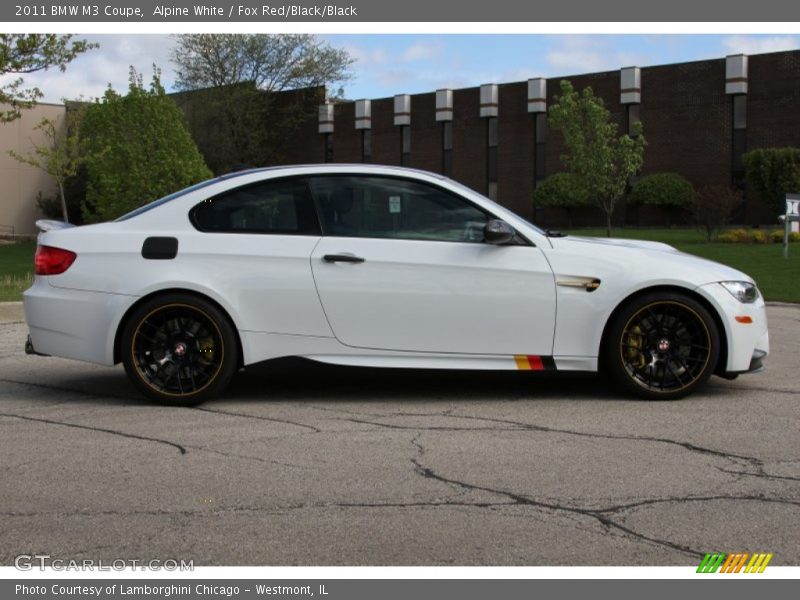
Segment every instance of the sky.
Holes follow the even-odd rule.
[[[426,92],[441,88],[460,88],[483,84],[525,80],[532,77],[549,77],[618,69],[625,66],[646,66],[721,57],[737,53],[754,54],[800,48],[800,35],[624,35],[608,34],[586,35],[461,34],[415,35],[411,34],[351,35],[320,35],[333,45],[347,50],[357,60],[353,66],[354,78],[344,85],[345,97],[350,99],[390,97],[396,94]],[[161,69],[163,82],[170,91],[175,77],[169,55],[175,39],[168,35],[142,35],[87,35],[82,37],[101,46],[74,60],[63,74],[56,69],[25,76],[26,85],[40,86],[47,102],[60,102],[64,99],[89,99],[102,95],[109,84],[123,92],[127,87],[129,65],[133,65],[148,81],[154,63]],[[10,76],[0,77],[0,84],[7,82]]]

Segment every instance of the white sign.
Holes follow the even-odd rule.
[[[788,194],[787,196],[786,203],[786,214],[788,218],[792,216],[796,217],[800,217],[800,198],[796,199],[790,199]]]
[[[401,213],[401,196],[389,196],[389,213]]]

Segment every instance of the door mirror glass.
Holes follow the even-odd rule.
[[[488,221],[484,227],[484,241],[489,244],[498,245],[506,244],[510,242],[514,239],[516,233],[513,227],[504,221],[498,219],[494,219]]]

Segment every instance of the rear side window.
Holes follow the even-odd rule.
[[[208,199],[193,208],[190,217],[195,227],[201,231],[223,233],[248,233],[302,235],[319,235],[320,229],[312,198],[307,186],[302,180],[293,179],[261,182],[240,187]]]

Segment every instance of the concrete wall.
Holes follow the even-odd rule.
[[[41,131],[34,129],[43,117],[55,120],[63,127],[65,120],[65,109],[64,105],[46,104],[39,104],[32,109],[23,111],[21,117],[9,123],[0,124],[0,234],[31,234],[36,232],[34,222],[39,216],[36,200],[39,191],[45,196],[57,194],[55,181],[42,170],[19,162],[9,155],[9,151],[13,150],[22,155],[32,154],[33,144],[45,145],[48,141]]]

